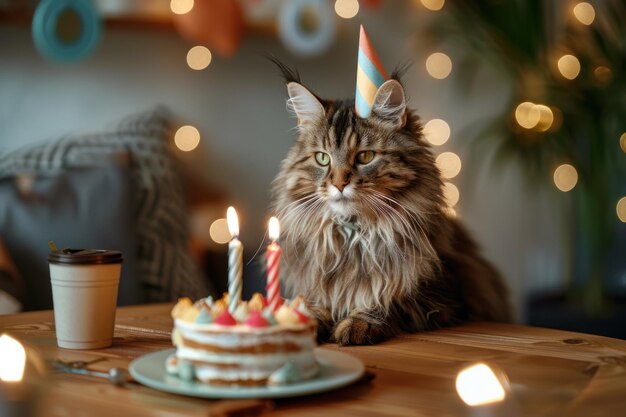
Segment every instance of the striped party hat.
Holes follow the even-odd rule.
[[[355,98],[355,106],[357,114],[362,118],[367,118],[371,112],[374,99],[378,88],[388,79],[388,75],[378,57],[362,25],[361,24],[360,30],[357,75],[357,80]]]

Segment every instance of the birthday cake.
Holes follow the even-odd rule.
[[[216,385],[236,385],[253,386],[271,384],[283,384],[300,381],[315,376],[320,368],[313,353],[316,346],[316,321],[309,316],[301,297],[285,303],[272,311],[260,294],[255,294],[249,302],[241,301],[232,314],[228,311],[228,294],[214,302],[210,297],[193,303],[189,298],[181,298],[171,312],[174,322],[172,339],[177,351],[166,360],[166,372],[182,379]]]

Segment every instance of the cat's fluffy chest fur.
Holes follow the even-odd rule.
[[[404,92],[399,82],[392,79],[378,89],[370,117],[361,120],[353,113],[354,102],[322,101],[307,90],[287,70],[289,103],[298,117],[299,135],[283,164],[273,186],[273,208],[285,230],[281,236],[283,281],[289,294],[303,294],[319,323],[319,338],[345,344],[374,343],[404,331],[416,331],[475,319],[504,321],[510,318],[506,290],[497,272],[480,256],[474,243],[457,220],[448,216],[442,190],[443,183],[428,144],[423,140],[419,118],[406,109]]]

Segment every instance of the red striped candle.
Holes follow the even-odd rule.
[[[266,288],[267,298],[267,302],[271,309],[271,311],[276,311],[280,304],[279,260],[281,253],[281,249],[277,242],[280,232],[280,228],[279,223],[276,217],[272,217],[269,221],[269,236],[272,241],[270,245],[268,246],[266,255],[267,259],[267,283]]]

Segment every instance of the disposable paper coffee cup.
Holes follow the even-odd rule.
[[[70,249],[63,252],[51,252],[48,257],[50,270],[57,341],[58,347],[72,349],[90,349],[107,347],[112,344],[118,289],[123,258],[119,251]]]

